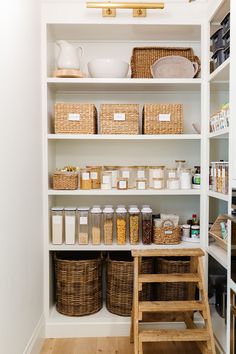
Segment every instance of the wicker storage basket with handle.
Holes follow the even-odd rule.
[[[74,190],[78,189],[78,172],[74,172],[55,170],[52,176],[52,181],[53,189],[58,190]]]
[[[200,69],[200,62],[199,57],[195,56],[192,48],[166,47],[137,47],[133,49],[131,60],[131,78],[152,78],[151,70],[150,68],[154,63],[154,62],[162,57],[169,56],[182,56],[188,59],[192,62],[196,62],[198,65],[198,71],[195,76],[199,75]]]
[[[179,244],[181,241],[181,231],[180,226],[174,226],[173,222],[170,220],[166,220],[162,222],[162,226],[158,227],[154,226],[153,239],[153,243],[156,244]],[[166,226],[166,223],[171,223],[172,225],[170,226]]]
[[[145,104],[143,110],[143,134],[183,134],[183,104]]]

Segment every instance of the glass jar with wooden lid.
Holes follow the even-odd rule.
[[[135,166],[121,166],[119,170],[119,177],[122,178],[127,178],[128,180],[128,188],[131,189],[135,189],[136,185],[136,179],[137,167]]]
[[[102,166],[86,166],[86,168],[90,171],[91,185],[92,189],[100,189],[101,187],[101,180]]]
[[[148,170],[149,172],[149,188],[154,188],[154,179],[163,179],[164,182],[165,172],[165,166],[149,166]]]
[[[119,172],[120,166],[104,166],[104,171],[108,171],[111,172],[112,178],[112,188],[115,189],[117,188],[117,181],[119,177]]]
[[[80,171],[80,189],[84,190],[88,190],[92,189],[92,182],[90,172],[91,171],[87,168],[81,168]]]

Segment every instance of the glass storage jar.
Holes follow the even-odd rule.
[[[192,176],[191,169],[182,169],[180,172],[180,188],[184,190],[191,189],[192,185]]]
[[[177,178],[177,168],[167,168],[166,171],[166,178],[169,179]]]
[[[84,190],[88,190],[92,189],[92,182],[90,174],[90,170],[87,168],[81,168],[80,171],[80,189]]]
[[[118,178],[117,181],[117,189],[120,190],[127,190],[128,188],[128,179],[126,178]]]
[[[111,172],[112,176],[112,188],[116,189],[117,187],[117,182],[119,175],[119,166],[104,166],[104,170],[107,171]]]
[[[102,210],[100,206],[93,206],[90,213],[91,213],[91,237],[92,243],[93,245],[97,245],[101,244],[101,240],[102,236],[101,237],[102,226],[101,228],[102,222]]]
[[[113,242],[114,224],[114,211],[113,206],[107,205],[103,210],[103,236],[104,244],[109,245],[111,245]]]
[[[151,244],[152,242],[152,210],[149,205],[144,205],[141,210],[142,228],[142,243],[145,244]]]
[[[102,171],[101,188],[103,190],[111,190],[112,188],[112,175],[111,171]]]
[[[139,190],[143,190],[147,189],[147,179],[143,178],[141,179],[137,179],[136,182],[136,189]]]
[[[135,166],[121,166],[119,170],[119,177],[122,178],[127,178],[128,180],[128,187],[129,189],[133,189],[135,188],[136,178],[136,172],[137,170]]]
[[[78,208],[77,209],[77,236],[78,244],[83,245],[85,245],[89,243],[89,226],[88,228],[89,222],[89,207],[80,207]]]
[[[100,166],[87,166],[87,167],[90,172],[91,184],[91,188],[94,189],[100,189],[101,187],[101,177],[102,167]]]
[[[76,225],[76,208],[74,207],[69,207],[64,209],[65,211],[65,243],[70,245],[75,244]]]
[[[149,176],[149,188],[154,188],[154,179],[162,179],[164,180],[165,167],[163,166],[150,166],[148,170]]]
[[[63,242],[63,207],[55,207],[51,208],[51,227],[52,243],[56,245],[62,244]]]
[[[140,211],[136,205],[134,205],[129,207],[129,238],[130,244],[134,245],[139,243],[140,225]]]
[[[127,209],[122,205],[118,205],[116,211],[116,236],[117,244],[122,245],[126,244],[127,236]]]
[[[177,172],[177,177],[180,177],[180,174],[181,170],[185,168],[186,161],[184,160],[175,160]]]
[[[136,179],[147,179],[148,177],[148,170],[147,166],[137,166],[136,169]]]
[[[178,178],[168,178],[167,181],[167,189],[172,190],[176,190],[180,189],[180,179]]]
[[[152,182],[153,186],[152,188],[155,189],[159,190],[164,189],[164,179],[162,178],[153,178]]]

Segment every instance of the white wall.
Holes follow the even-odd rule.
[[[0,97],[0,169],[0,199],[1,203],[0,224],[0,352],[6,354],[22,354],[26,347],[42,315],[43,309],[43,242],[42,232],[41,143],[40,82],[40,0],[8,0],[0,2]]]

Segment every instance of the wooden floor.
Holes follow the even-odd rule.
[[[41,354],[110,354],[133,354],[133,347],[130,343],[128,337],[109,337],[105,338],[87,338],[65,339],[46,339],[42,349]],[[198,354],[200,353],[195,344],[189,343],[172,342],[168,343],[152,343],[144,345],[144,354]]]

